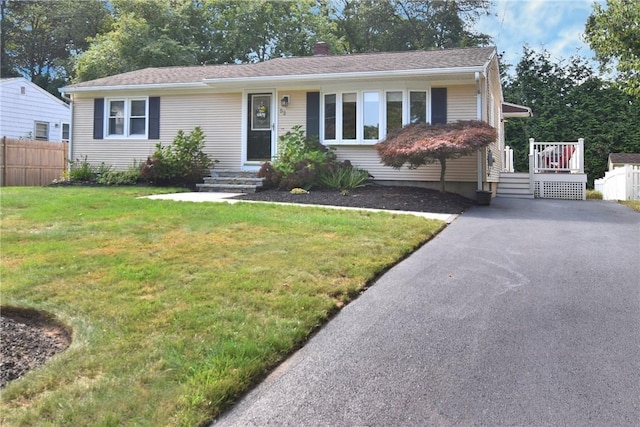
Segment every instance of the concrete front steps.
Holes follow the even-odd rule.
[[[497,189],[497,197],[514,198],[527,198],[531,199],[535,196],[530,192],[529,177],[529,173],[503,173],[500,174],[500,180]]]
[[[251,171],[239,171],[211,169],[211,176],[204,178],[204,183],[200,184],[195,184],[199,192],[218,192],[241,193],[253,193],[259,191],[262,187],[264,178],[257,178],[257,172]]]

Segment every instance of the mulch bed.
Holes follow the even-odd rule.
[[[414,187],[371,185],[367,186],[355,189],[345,194],[335,190],[312,190],[307,194],[294,194],[284,190],[271,189],[235,197],[236,199],[285,203],[292,203],[326,205],[349,207],[439,213],[460,214],[477,202],[457,194],[422,188]]]

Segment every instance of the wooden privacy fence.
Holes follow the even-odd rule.
[[[2,169],[0,176],[0,186],[42,186],[50,184],[53,180],[59,178],[67,166],[68,148],[68,143],[62,142],[37,141],[2,137],[0,151],[0,165]]]

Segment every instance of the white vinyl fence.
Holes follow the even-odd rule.
[[[606,172],[604,178],[594,180],[595,190],[601,192],[604,200],[640,200],[640,167],[629,165],[624,166]]]

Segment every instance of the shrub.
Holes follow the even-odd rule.
[[[322,170],[319,179],[320,183],[324,186],[329,188],[343,191],[350,190],[364,186],[366,181],[369,177],[368,171],[361,169],[355,168],[347,161]]]
[[[209,157],[203,152],[205,137],[200,127],[196,127],[190,134],[186,135],[183,131],[179,130],[172,144],[165,147],[158,143],[154,152],[141,167],[141,175],[143,179],[155,185],[171,185],[192,186],[201,181],[207,173],[209,168],[213,163]]]
[[[134,185],[138,183],[141,179],[141,170],[140,166],[134,163],[133,166],[129,167],[126,171],[112,171],[110,170],[98,177],[96,181],[100,184],[107,185]]]
[[[68,176],[71,181],[93,182],[96,178],[96,167],[90,164],[87,159],[86,155],[83,160],[79,159],[70,162],[69,174]]]
[[[586,199],[591,200],[602,200],[603,198],[603,196],[601,192],[594,190],[587,190],[586,195]]]
[[[258,178],[264,178],[263,187],[268,188],[273,188],[278,187],[280,182],[282,179],[282,173],[274,168],[270,162],[264,162],[261,167],[257,174]]]
[[[277,187],[288,190],[297,187],[308,189],[318,184],[318,174],[321,169],[336,161],[336,157],[333,151],[323,145],[316,139],[307,139],[301,126],[297,125],[284,135],[279,138],[279,147],[276,159],[272,162],[266,162],[258,173],[258,177],[265,177],[265,187]]]

